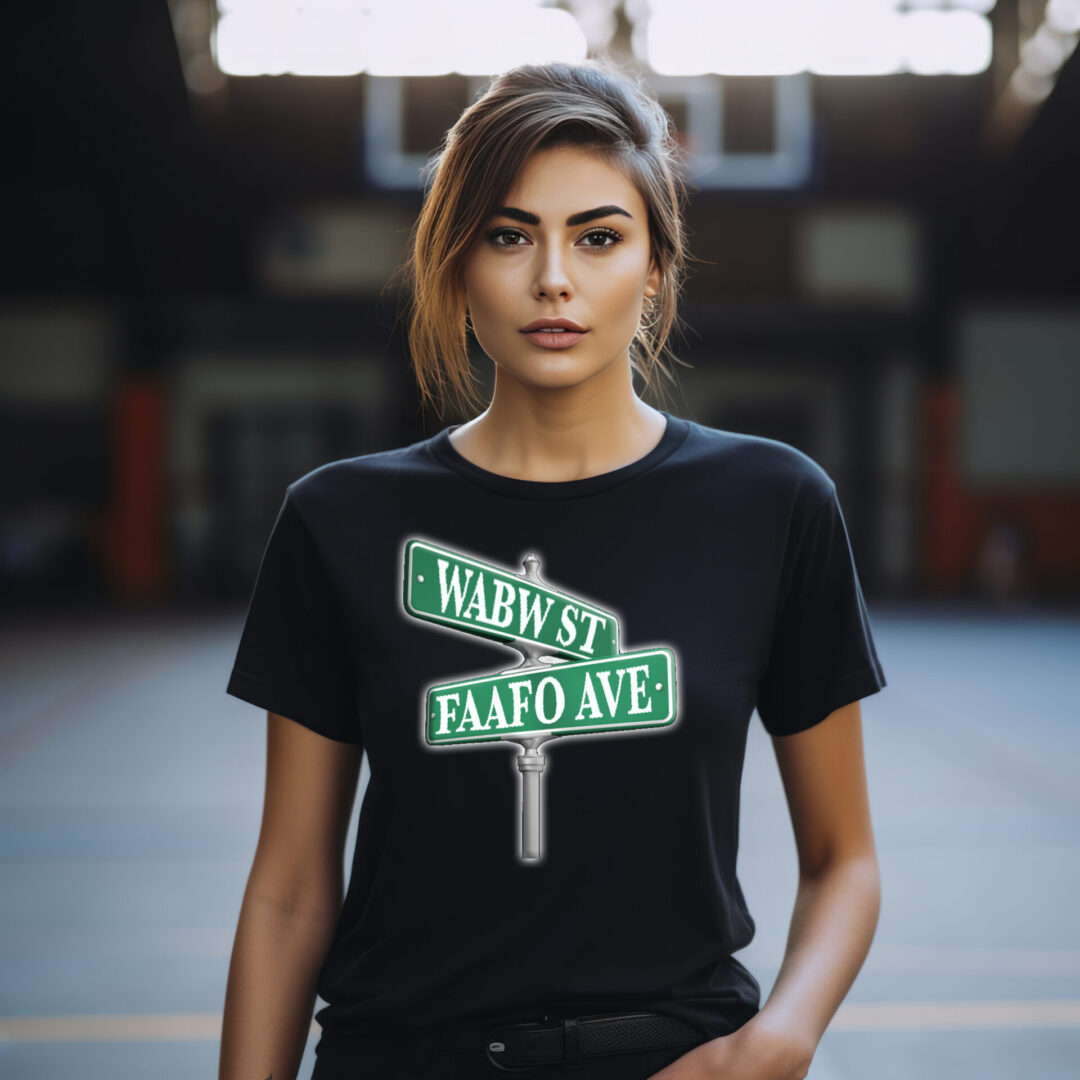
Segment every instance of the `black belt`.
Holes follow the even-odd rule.
[[[579,1065],[584,1057],[616,1053],[699,1045],[709,1038],[695,1027],[674,1018],[649,1011],[579,1017],[545,1017],[539,1021],[442,1028],[434,1034],[432,1046],[482,1054],[497,1068],[512,1071],[550,1064]]]
[[[696,1045],[705,1040],[696,1028],[676,1019],[651,1012],[639,1012],[579,1018],[554,1018],[538,1022],[499,1025],[489,1028],[485,1036],[485,1052],[488,1060],[498,1068],[510,1071],[547,1064],[579,1065],[584,1057],[625,1052]]]
[[[669,1016],[646,1011],[606,1013],[574,1017],[543,1015],[539,1021],[473,1023],[465,1022],[430,1028],[404,1029],[373,1022],[349,1024],[345,1030],[323,1033],[326,1041],[368,1039],[421,1064],[431,1049],[449,1050],[486,1058],[495,1068],[506,1071],[526,1070],[543,1065],[578,1066],[585,1057],[639,1051],[698,1046],[711,1038],[693,1025]]]

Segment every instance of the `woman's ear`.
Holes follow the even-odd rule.
[[[655,260],[650,265],[649,274],[646,281],[645,296],[648,298],[654,298],[659,292],[661,281],[661,275],[656,266]]]

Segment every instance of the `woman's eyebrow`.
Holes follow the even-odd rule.
[[[566,219],[566,226],[580,225],[595,219],[617,214],[621,214],[633,220],[631,215],[624,209],[616,205],[607,205],[574,214]],[[496,209],[494,216],[505,216],[532,225],[540,225],[540,218],[536,215],[515,207],[506,206]]]

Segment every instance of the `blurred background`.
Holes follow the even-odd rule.
[[[0,956],[0,1076],[206,1076],[214,1066],[229,949],[259,824],[265,724],[224,690],[248,596],[286,485],[320,463],[412,442],[464,417],[422,414],[409,370],[400,295],[388,286],[421,203],[420,171],[448,128],[494,73],[523,62],[608,54],[645,77],[678,126],[693,193],[687,216],[696,263],[685,292],[676,412],[705,424],[782,439],[812,456],[836,479],[889,688],[863,704],[886,904],[873,953],[821,1046],[810,1077],[1080,1076],[1080,935],[1070,914],[1080,887],[1077,694],[1080,622],[1080,0],[310,0],[37,1],[5,11],[0,329]],[[740,874],[760,935],[740,959],[761,979],[764,1000],[780,960],[794,886],[794,850],[770,747],[755,723],[745,777]]]

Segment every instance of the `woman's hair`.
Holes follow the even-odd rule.
[[[689,258],[683,212],[687,193],[673,121],[641,82],[602,57],[575,63],[526,64],[497,75],[447,132],[442,145],[423,170],[427,192],[411,233],[409,256],[399,269],[411,294],[408,342],[422,404],[431,402],[440,416],[448,396],[465,416],[481,405],[468,352],[463,267],[482,227],[502,203],[524,163],[534,151],[563,146],[585,147],[632,180],[647,205],[651,254],[662,277],[657,297],[646,298],[642,321],[630,347],[631,365],[642,377],[646,391],[657,388],[658,373],[675,382],[663,359],[670,333],[679,322],[677,306]]]

